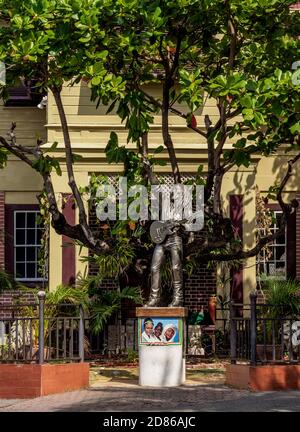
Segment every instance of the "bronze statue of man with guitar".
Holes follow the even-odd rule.
[[[180,231],[185,223],[190,222],[188,219],[178,221],[174,220],[175,221],[155,221],[151,224],[150,231],[151,239],[156,245],[153,253],[151,267],[151,286],[149,299],[145,306],[146,307],[156,307],[160,305],[161,293],[161,269],[165,259],[166,252],[170,252],[171,256],[173,283],[173,297],[172,302],[167,306],[172,307],[178,307],[183,306],[183,275],[182,271],[183,247],[182,238],[180,234]],[[192,219],[196,218],[196,214],[191,218]]]

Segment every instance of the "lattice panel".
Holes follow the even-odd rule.
[[[157,176],[162,186],[163,192],[169,192],[171,188],[174,184],[173,177],[171,174],[162,174]],[[116,192],[118,192],[118,190],[119,184],[117,175],[113,174],[111,175],[107,175],[107,177],[108,183],[116,188]],[[189,181],[187,180],[195,179],[195,177],[193,174],[185,173],[181,174],[182,182]]]

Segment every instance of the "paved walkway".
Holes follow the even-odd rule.
[[[300,411],[300,391],[253,393],[231,389],[221,384],[188,384],[178,388],[157,389],[153,388],[141,388],[135,384],[103,383],[90,389],[43,397],[30,400],[0,400],[0,411],[11,412],[21,411],[40,412],[86,412],[97,411],[103,412],[120,411],[124,412],[131,411],[231,411]]]
[[[149,388],[142,388],[134,384],[118,384],[104,383],[99,387],[93,387],[88,390],[76,391],[62,394],[52,395],[24,401],[12,401],[12,405],[7,399],[6,404],[2,402],[2,407],[0,411],[70,411],[74,412],[91,411],[165,411],[178,410],[191,411],[198,410],[209,401],[212,407],[217,401],[228,400],[233,401],[248,393],[229,389],[224,386],[220,386],[186,385],[179,388],[167,388],[163,389]]]
[[[29,400],[0,400],[0,412],[113,412],[185,411],[233,411],[237,412],[270,411],[300,411],[300,391],[254,393],[244,390],[232,389],[224,385],[224,370],[218,365],[205,365],[205,369],[188,369],[186,385],[176,388],[143,388],[138,385],[138,368],[116,368],[92,367],[90,373],[90,385],[89,389],[47,396]]]

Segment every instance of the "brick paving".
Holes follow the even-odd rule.
[[[32,412],[91,412],[96,411],[100,412],[137,411],[197,411],[209,403],[212,407],[218,401],[225,401],[232,402],[242,397],[245,397],[249,392],[230,389],[223,385],[188,384],[177,388],[167,388],[163,389],[151,388],[142,388],[135,384],[105,383],[89,389],[41,397],[29,400],[12,400],[0,401],[0,412],[23,412],[27,411]]]
[[[0,399],[0,412],[144,412],[166,411],[171,412],[181,411],[190,412],[194,411],[207,412],[254,412],[258,411],[267,412],[300,412],[300,391],[258,392],[254,393],[244,390],[238,390],[230,388],[224,385],[224,377],[220,374],[211,374],[207,377],[196,374],[188,373],[186,385],[176,388],[147,388],[138,386],[137,374],[136,370],[110,370],[102,368],[92,370],[90,378],[90,389],[46,396],[28,400],[8,400]]]

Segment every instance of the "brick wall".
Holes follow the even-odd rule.
[[[5,248],[4,241],[4,231],[5,227],[4,223],[5,219],[5,193],[1,191],[0,192],[0,268],[4,268],[5,264],[5,259],[4,252]]]
[[[185,300],[184,305],[191,311],[199,311],[202,305],[206,311],[208,307],[209,296],[216,294],[216,273],[215,269],[207,269],[206,265],[201,264],[191,277],[187,278],[184,283],[184,298]],[[133,305],[128,301],[124,302],[123,312],[126,317],[135,317],[135,305]],[[117,289],[117,281],[110,279],[104,279],[101,284],[102,290]],[[96,269],[90,268],[89,275],[96,274]]]
[[[16,290],[12,291],[5,291],[4,293],[0,294],[0,320],[3,319],[7,319],[11,318],[11,309],[6,307],[13,305],[17,301],[22,304],[23,303],[29,303],[34,304],[36,303],[36,299],[33,294],[33,293],[29,291],[25,292],[20,292],[19,290]]]
[[[300,280],[300,205],[296,210],[296,279]],[[297,193],[296,198],[300,203],[300,194],[298,194]]]
[[[205,311],[209,310],[208,309],[208,304],[210,296],[216,294],[216,273],[215,269],[207,269],[206,265],[200,265],[193,275],[184,281],[184,305],[192,312],[200,311],[202,305]],[[136,305],[129,301],[124,301],[122,309],[122,318],[131,318],[135,317],[135,311]],[[148,294],[144,293],[144,296],[147,300]],[[113,288],[113,285],[108,285],[109,288]]]
[[[194,274],[190,278],[186,279],[185,284],[185,306],[191,311],[199,311],[202,305],[206,311],[208,306],[209,297],[216,293],[216,273],[215,269],[207,269],[206,265],[201,264]]]

